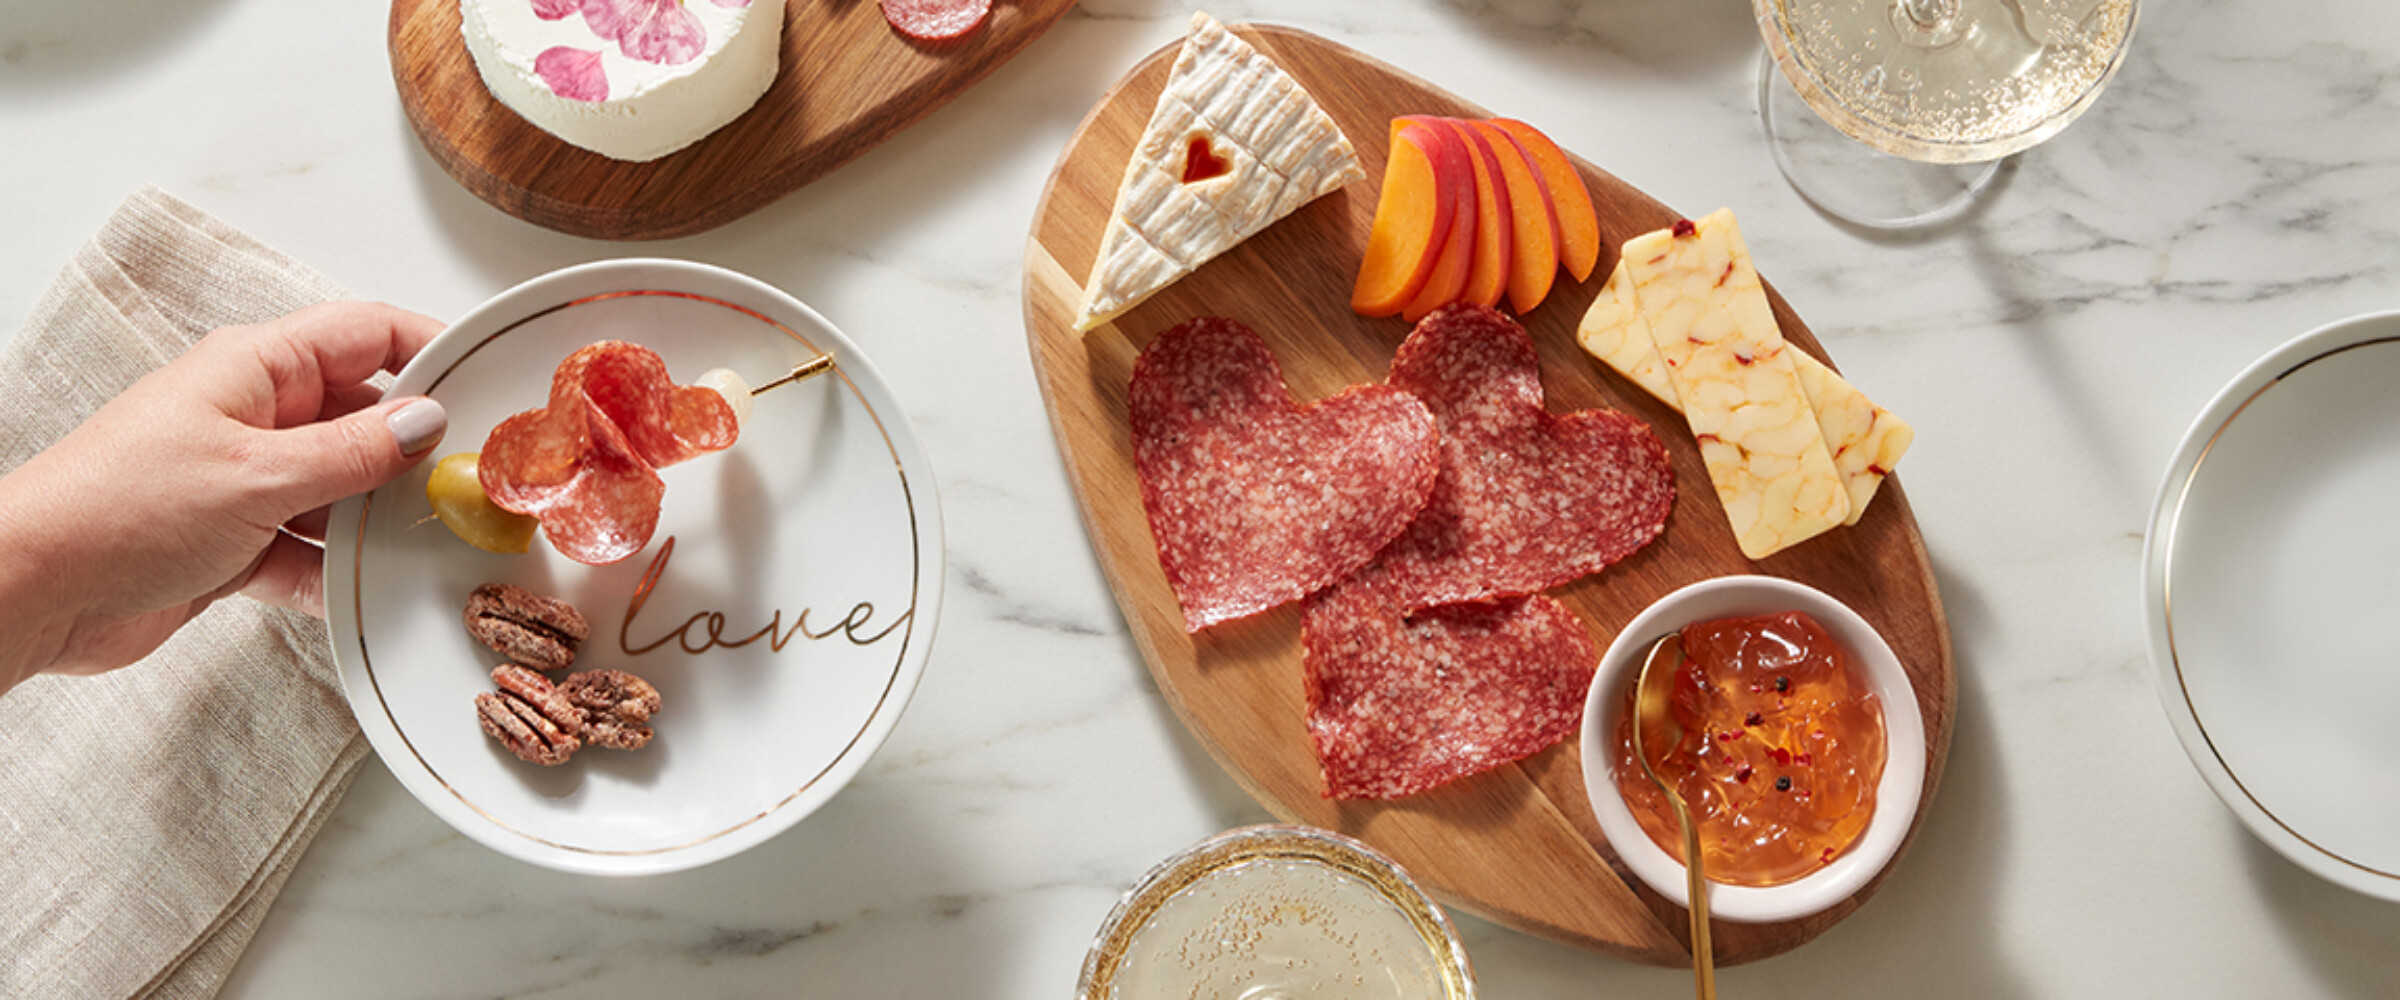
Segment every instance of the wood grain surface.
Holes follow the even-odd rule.
[[[1389,118],[1403,114],[1488,115],[1429,84],[1337,44],[1297,30],[1253,25],[1234,29],[1293,73],[1330,112],[1358,149],[1370,179],[1316,201],[1087,337],[1073,332],[1073,315],[1123,168],[1167,74],[1175,45],[1146,58],[1105,96],[1066,148],[1038,209],[1027,252],[1026,317],[1034,364],[1087,528],[1133,634],[1162,692],[1197,740],[1256,798],[1282,820],[1344,831],[1390,854],[1449,904],[1542,937],[1658,965],[1688,964],[1684,912],[1634,879],[1611,851],[1588,807],[1575,738],[1518,763],[1393,803],[1326,800],[1305,723],[1297,605],[1187,635],[1155,554],[1132,462],[1125,395],[1134,357],[1153,334],[1195,314],[1227,315],[1253,327],[1271,344],[1297,400],[1314,401],[1355,382],[1381,380],[1407,328],[1399,319],[1360,319],[1346,304],[1380,187]],[[1629,560],[1551,593],[1582,614],[1601,647],[1650,602],[1687,582],[1749,571],[1803,580],[1854,606],[1887,638],[1916,684],[1930,751],[1923,801],[1931,802],[1949,745],[1956,688],[1948,632],[1923,544],[1897,479],[1885,484],[1863,521],[1754,564],[1740,555],[1684,421],[1580,352],[1572,334],[1626,238],[1672,224],[1680,214],[1579,160],[1596,203],[1606,248],[1592,280],[1579,286],[1570,276],[1524,321],[1536,342],[1551,410],[1614,407],[1646,418],[1668,445],[1680,493],[1665,535]],[[1714,924],[1718,961],[1751,961],[1799,946],[1851,913],[1880,880],[1846,902],[1808,919],[1767,925]],[[1814,335],[1769,289],[1786,338],[1823,357]]]
[[[644,164],[618,161],[575,147],[536,127],[489,94],[463,42],[459,0],[393,0],[389,24],[389,55],[404,112],[431,156],[467,190],[510,215],[569,234],[615,240],[645,240],[691,235],[732,221],[843,165],[937,109],[1030,44],[1072,6],[1074,0],[1020,0],[996,4],[985,23],[961,39],[932,44],[913,41],[887,25],[875,0],[787,0],[779,73],[767,93],[745,115],[691,146]]]

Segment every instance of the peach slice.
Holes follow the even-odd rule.
[[[1492,123],[1519,140],[1542,177],[1558,220],[1560,236],[1560,261],[1579,282],[1588,279],[1596,265],[1599,249],[1599,238],[1596,214],[1588,189],[1579,172],[1563,150],[1540,131],[1522,122],[1510,119],[1493,119]]]
[[[1545,184],[1530,154],[1513,135],[1488,121],[1471,121],[1469,129],[1486,140],[1496,155],[1509,196],[1513,218],[1513,250],[1507,290],[1512,309],[1522,316],[1546,298],[1555,278],[1559,257],[1559,225]]]
[[[1436,262],[1424,286],[1400,311],[1404,321],[1412,324],[1439,307],[1464,300],[1476,263],[1479,226],[1475,160],[1461,130],[1448,120],[1436,118],[1396,119],[1396,127],[1423,127],[1447,137],[1463,154],[1459,173],[1437,177],[1437,183],[1457,190],[1451,224]]]
[[[1468,122],[1449,119],[1447,123],[1465,139],[1475,155],[1473,159],[1477,214],[1475,256],[1462,299],[1486,307],[1496,307],[1507,287],[1511,276],[1515,242],[1513,196],[1502,174],[1501,159],[1488,137]]]
[[[1395,122],[1381,193],[1351,301],[1353,311],[1365,316],[1382,316],[1397,313],[1417,297],[1431,275],[1449,237],[1461,193],[1455,179],[1470,173],[1463,144],[1448,132],[1413,123]]]

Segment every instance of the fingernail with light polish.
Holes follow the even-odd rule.
[[[447,415],[441,404],[429,398],[419,398],[393,411],[385,420],[403,455],[415,455],[431,448],[441,440],[447,428]]]

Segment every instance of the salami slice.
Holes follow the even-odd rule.
[[[584,564],[605,564],[625,558],[644,548],[657,523],[665,485],[654,470],[732,445],[739,430],[731,406],[712,388],[675,386],[658,356],[647,348],[620,341],[602,341],[575,351],[555,369],[548,404],[504,419],[487,437],[478,466],[479,483],[496,506],[540,519],[545,535],[561,553]]]
[[[1444,606],[1408,614],[1392,602],[1381,578],[1373,570],[1309,600],[1302,630],[1309,731],[1324,772],[1327,798],[1400,798],[1531,755],[1579,728],[1583,702],[1597,663],[1594,642],[1577,616],[1558,601],[1539,594]]]
[[[991,0],[878,0],[882,13],[894,28],[913,38],[928,41],[939,41],[963,36],[983,22],[992,7]]]
[[[1294,405],[1273,355],[1255,332],[1233,320],[1205,317],[1185,322],[1156,336],[1136,360],[1129,390],[1129,418],[1143,505],[1166,574],[1190,632],[1294,600],[1332,583],[1366,563],[1412,520],[1433,487],[1437,464],[1433,419],[1413,395],[1383,386],[1358,385],[1305,407]]]
[[[1640,419],[1608,409],[1553,415],[1546,410],[1533,341],[1518,323],[1488,308],[1462,304],[1436,311],[1423,319],[1397,351],[1388,382],[1421,398],[1434,415],[1440,433],[1441,473],[1424,510],[1380,558],[1395,604],[1411,609],[1541,591],[1600,570],[1640,549],[1663,531],[1676,494],[1666,450],[1654,432]]]

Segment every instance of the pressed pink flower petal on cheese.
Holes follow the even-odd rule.
[[[625,54],[630,58],[665,65],[678,65],[697,57],[706,47],[706,31],[700,20],[677,0],[629,0],[621,6],[617,38]],[[589,20],[592,7],[588,2],[585,9]]]
[[[553,92],[568,99],[592,102],[604,101],[608,94],[608,85],[602,63],[602,52],[558,45],[544,51],[535,58],[535,70]]]

